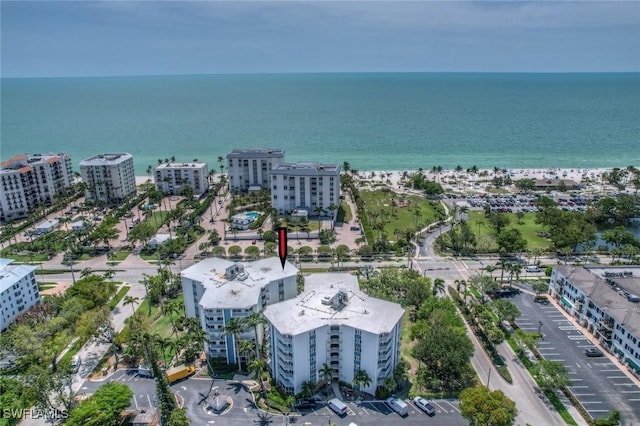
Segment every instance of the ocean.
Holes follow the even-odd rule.
[[[1,79],[0,152],[2,159],[21,153],[70,152],[76,169],[81,160],[103,152],[131,152],[138,175],[146,175],[147,167],[172,156],[181,162],[197,159],[218,170],[217,158],[236,148],[261,147],[284,147],[287,161],[349,162],[357,170],[428,170],[437,165],[449,170],[460,164],[463,168],[542,168],[549,167],[586,168],[640,165],[640,73],[564,74],[484,73],[338,73],[334,74],[266,74],[80,78]]]

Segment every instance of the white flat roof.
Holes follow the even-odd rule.
[[[120,163],[128,159],[132,158],[132,155],[128,153],[107,153],[103,154],[99,154],[84,160],[80,161],[80,166],[96,166],[111,165]]]
[[[311,175],[309,176],[321,175],[325,176],[339,175],[340,166],[337,164],[314,162],[299,162],[295,163],[280,163],[273,166],[271,172],[272,174],[299,175]]]
[[[294,299],[267,306],[263,315],[283,334],[297,335],[325,325],[345,325],[375,334],[387,333],[391,331],[404,314],[404,310],[399,304],[371,297],[360,291],[356,276],[346,273],[320,273],[305,276],[305,291]],[[334,296],[340,290],[344,290],[348,299],[347,303],[338,311],[331,306],[321,302]]]
[[[2,258],[0,261],[0,293],[4,292],[21,279],[36,269],[36,267],[31,265],[10,265],[14,260]]]
[[[182,271],[181,276],[201,283],[205,286],[205,291],[199,303],[205,309],[249,308],[258,303],[261,289],[271,282],[297,275],[298,269],[286,261],[284,271],[278,257],[272,257],[251,262],[235,262],[219,258],[207,258]],[[243,266],[247,278],[241,281],[237,277],[229,281],[225,275],[226,269],[236,264]]]

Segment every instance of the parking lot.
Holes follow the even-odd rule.
[[[408,416],[402,417],[393,411],[386,402],[378,401],[347,402],[348,412],[347,416],[341,417],[337,415],[324,403],[319,403],[315,409],[300,410],[295,414],[301,416],[300,422],[307,422],[313,425],[326,425],[330,421],[340,426],[355,422],[358,426],[367,425],[423,425],[427,423],[437,425],[456,425],[465,426],[469,423],[461,416],[457,401],[451,400],[429,400],[436,409],[436,414],[431,417],[415,406],[412,400],[405,400],[409,407]]]
[[[416,407],[411,399],[406,401],[409,407],[408,416],[403,418],[391,410],[385,401],[364,401],[360,403],[347,402],[348,412],[346,416],[340,417],[323,402],[319,402],[315,409],[299,410],[292,411],[289,417],[257,410],[250,392],[238,382],[206,379],[193,377],[172,385],[171,389],[183,399],[191,424],[222,424],[234,426],[243,426],[249,424],[287,424],[287,418],[290,423],[324,426],[331,422],[339,426],[355,423],[359,425],[422,425],[426,423],[447,426],[465,426],[469,423],[461,416],[457,400],[433,400],[429,402],[436,408],[436,413],[432,418]],[[129,409],[135,409],[156,406],[155,383],[154,379],[138,377],[136,370],[121,370],[102,381],[86,381],[78,392],[87,396],[92,394],[102,385],[111,381],[128,385],[134,393]],[[213,414],[206,411],[206,403],[214,394],[231,397],[232,404],[220,414]]]
[[[528,332],[542,331],[543,338],[540,342],[539,351],[544,358],[553,361],[561,362],[569,372],[572,383],[569,388],[593,418],[605,418],[609,410],[615,409],[621,412],[623,425],[640,424],[640,390],[607,356],[599,357],[587,357],[584,352],[586,348],[593,347],[593,343],[579,330],[553,305],[541,305],[533,303],[533,297],[528,294],[521,294],[511,299],[523,314],[516,321],[519,327]]]

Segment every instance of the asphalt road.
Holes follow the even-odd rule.
[[[528,332],[541,330],[545,339],[540,342],[539,351],[544,358],[553,361],[561,362],[568,370],[572,383],[569,388],[593,418],[605,418],[609,410],[615,409],[620,411],[624,425],[640,425],[640,389],[615,365],[605,356],[597,358],[589,358],[584,353],[585,348],[594,346],[592,342],[580,331],[553,305],[540,305],[533,302],[533,297],[529,294],[521,294],[510,299],[523,313],[516,321],[519,327]]]

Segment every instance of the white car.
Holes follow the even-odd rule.
[[[434,416],[436,412],[434,407],[424,398],[417,396],[413,398],[413,402],[414,402],[416,406],[423,410],[424,412],[430,416]]]

